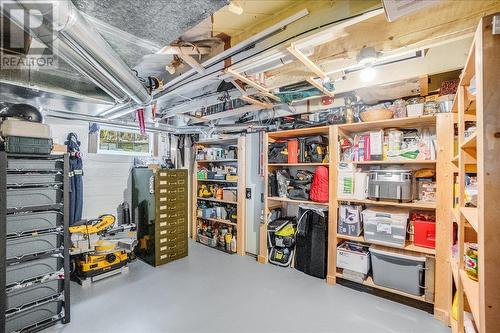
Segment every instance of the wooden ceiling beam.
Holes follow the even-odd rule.
[[[240,74],[228,68],[225,72],[231,76],[253,87],[258,90],[261,94],[274,100],[278,102],[281,102],[280,98],[272,94],[268,89],[253,81],[243,75]]]
[[[272,104],[263,102],[248,96],[242,96],[238,98],[249,103],[255,105],[262,107],[264,109],[272,109],[273,105]]]
[[[314,73],[323,80],[327,77],[326,73],[324,73],[322,69],[318,66],[295,46],[293,42],[290,47],[286,49],[293,55],[309,69],[310,71]]]
[[[332,97],[332,98],[335,97],[334,93],[326,89],[323,85],[319,83],[312,77],[311,77],[306,80],[310,83],[310,84],[319,90],[324,94],[327,96]]]

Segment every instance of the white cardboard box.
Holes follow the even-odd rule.
[[[353,243],[349,242],[345,242],[337,247],[337,267],[350,270],[356,272],[364,274],[368,274],[371,264],[369,251],[364,246],[362,252],[350,250],[348,244],[352,246],[356,245],[358,246],[360,245]]]

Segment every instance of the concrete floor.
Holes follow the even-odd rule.
[[[73,283],[71,291],[72,295],[71,324],[59,325],[44,331],[65,333],[80,332],[106,333],[123,332],[234,332],[350,332],[389,333],[396,332],[413,333],[450,332],[449,328],[425,312],[381,298],[340,286],[329,286],[322,280],[311,277],[293,269],[285,269],[270,265],[260,265],[252,258],[225,254],[191,242],[189,257],[157,268],[152,267],[138,260],[131,264],[129,273],[100,281],[85,290]]]

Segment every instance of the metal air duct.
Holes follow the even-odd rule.
[[[91,80],[116,100],[117,104],[132,101],[140,105],[149,105],[152,99],[148,91],[131,70],[94,28],[87,21],[70,0],[55,0],[39,2],[17,0],[17,7],[27,13],[39,13],[41,8],[52,11],[52,15],[44,15],[40,26],[30,29],[30,33],[38,38],[53,50],[57,55]],[[25,28],[24,24],[25,18],[11,14],[15,11],[4,11],[4,14],[21,27]],[[33,15],[30,20],[40,20],[40,18]],[[48,3],[50,7],[42,7]]]

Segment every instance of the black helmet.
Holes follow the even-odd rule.
[[[0,116],[3,118],[11,117],[18,118],[28,121],[41,123],[43,119],[41,112],[35,107],[31,105],[27,104],[11,104]]]

